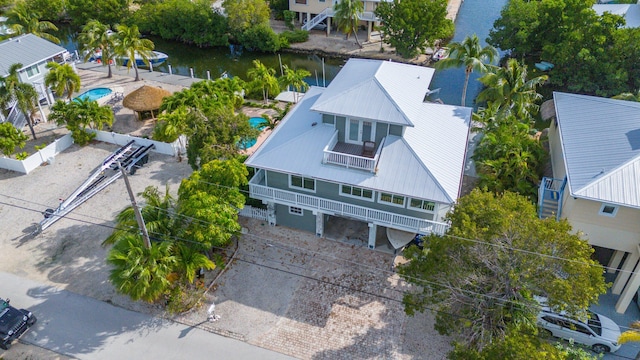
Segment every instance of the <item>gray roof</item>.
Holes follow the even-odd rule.
[[[66,49],[53,43],[38,37],[32,34],[25,34],[0,42],[0,77],[4,77],[8,75],[8,71],[12,64],[20,63],[25,68],[51,58],[57,55],[64,53]]]
[[[413,126],[415,120],[420,118],[420,108],[434,73],[435,69],[386,61],[359,59],[350,59],[327,89],[310,109],[329,114],[369,119],[407,126]]]
[[[606,12],[624,17],[626,23],[625,28],[633,28],[640,27],[640,4],[595,4],[592,8],[598,15],[602,15]]]
[[[640,208],[640,102],[628,101],[556,92],[554,96],[556,111],[568,181],[571,196],[627,206]]]
[[[410,105],[417,110],[412,119],[413,126],[405,129],[404,137],[388,136],[378,163],[378,170],[376,174],[360,170],[355,170],[328,164],[322,164],[324,147],[328,144],[336,129],[332,126],[322,124],[321,114],[314,111],[316,105],[331,88],[348,71],[353,68],[348,66],[352,58],[326,89],[312,86],[302,99],[281,122],[267,140],[245,163],[249,166],[281,172],[308,176],[331,182],[348,184],[374,190],[395,193],[449,204],[454,203],[459,194],[463,171],[470,123],[471,109],[462,107],[422,102],[423,95],[419,97],[418,103]],[[394,64],[404,68],[408,65],[382,62],[386,64]],[[408,98],[418,98],[407,94]]]

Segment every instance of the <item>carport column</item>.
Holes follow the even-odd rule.
[[[640,257],[637,251],[636,252],[628,253],[627,257],[622,267],[615,280],[611,290],[613,294],[617,295],[621,294],[621,293],[624,288],[626,283],[637,264]]]
[[[267,220],[269,224],[269,225],[274,226],[276,225],[276,219],[275,204],[272,202],[268,202],[267,205]]]
[[[368,223],[369,228],[368,247],[370,249],[375,249],[377,233],[377,225],[372,223]]]
[[[323,237],[324,227],[324,214],[321,212],[317,212],[316,215],[316,236],[319,237]]]
[[[615,306],[616,312],[621,313],[625,313],[628,307],[637,291],[640,286],[640,266],[636,266],[635,270],[621,295],[617,302]],[[640,253],[640,246],[639,246],[634,253],[629,255],[635,255],[636,260],[639,257],[636,254]]]
[[[607,266],[608,267],[607,272],[610,273],[615,273],[621,262],[624,256],[625,252],[620,250],[615,250]]]
[[[327,22],[326,35],[328,36],[330,35],[331,25],[331,17],[327,17]]]
[[[373,21],[367,21],[367,42],[370,42],[371,40],[372,29],[373,25]]]

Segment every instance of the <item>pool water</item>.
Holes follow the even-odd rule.
[[[261,130],[265,128],[265,126],[260,127],[259,124],[263,122],[264,122],[265,119],[261,117],[253,117],[249,119],[249,121],[250,125],[254,128]],[[252,147],[256,144],[257,140],[258,139],[252,138],[254,139],[249,139],[244,141],[240,141],[239,146],[240,148],[244,150],[248,149]]]
[[[112,93],[112,90],[108,88],[95,88],[85,92],[74,98],[74,100],[87,98],[90,100],[97,100],[108,95]]]

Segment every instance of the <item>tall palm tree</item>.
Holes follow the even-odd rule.
[[[45,67],[50,70],[45,76],[45,84],[47,87],[51,86],[56,94],[59,98],[65,94],[67,95],[67,100],[71,100],[72,95],[80,89],[81,85],[81,80],[79,76],[71,65],[67,63],[61,65],[55,62],[49,62]]]
[[[56,37],[48,33],[49,30],[57,31],[58,29],[54,24],[48,21],[40,21],[40,14],[30,10],[25,1],[18,1],[7,13],[7,23],[12,32],[13,36],[29,33],[55,43],[59,44],[60,40]]]
[[[253,60],[254,67],[249,69],[247,72],[247,76],[253,80],[252,82],[255,87],[262,89],[263,97],[265,104],[268,103],[269,91],[275,92],[279,90],[279,85],[276,77],[275,76],[275,71],[273,68],[269,68],[258,60]]]
[[[476,101],[486,101],[495,105],[498,111],[504,111],[512,113],[521,121],[525,123],[532,121],[539,108],[536,102],[542,99],[542,95],[535,90],[540,86],[548,79],[547,75],[538,76],[530,79],[527,78],[527,66],[519,63],[516,59],[509,59],[505,67],[494,67],[489,73],[478,79],[486,87],[478,96]]]
[[[192,284],[199,269],[211,270],[215,268],[215,264],[204,254],[197,249],[181,242],[175,246],[176,271],[178,272],[183,283],[188,284]]]
[[[145,63],[149,64],[149,59],[153,54],[154,45],[152,41],[147,39],[142,39],[137,25],[128,26],[124,25],[118,25],[116,28],[115,48],[118,55],[125,56],[128,58],[127,67],[129,70],[132,66],[135,71],[135,82],[140,80],[137,63],[136,62],[136,56],[139,56]]]
[[[307,90],[310,86],[303,80],[307,77],[312,75],[310,72],[304,69],[294,70],[283,64],[284,75],[279,79],[283,87],[293,86],[294,90],[294,103],[298,101],[297,97],[299,93]]]
[[[39,94],[33,86],[32,84],[20,82],[18,72],[24,65],[17,63],[10,66],[7,77],[0,79],[0,105],[3,109],[15,102],[19,109],[26,119],[34,139],[37,139],[34,128],[33,120],[33,116],[37,107],[37,103],[39,99]]]
[[[638,94],[628,93],[622,93],[618,95],[611,97],[614,99],[631,101],[640,102],[640,90],[636,93]]]
[[[84,54],[84,58],[85,62],[94,56],[99,53],[101,57],[103,66],[108,66],[108,78],[112,78],[112,69],[111,65],[114,54],[115,47],[114,44],[115,39],[108,25],[103,24],[96,20],[90,20],[83,28],[78,37],[78,41]]]
[[[486,64],[492,62],[498,57],[498,53],[496,49],[489,45],[481,47],[479,38],[475,34],[465,38],[461,44],[456,42],[449,44],[450,52],[448,58],[441,60],[435,64],[435,69],[443,69],[457,67],[465,67],[465,81],[462,96],[462,106],[466,105],[466,94],[470,75],[474,70],[482,73],[487,72],[487,68]]]
[[[354,34],[357,45],[362,48],[357,36],[357,29],[360,18],[360,14],[364,11],[364,3],[360,0],[342,0],[334,5],[334,17],[338,29],[346,34],[347,39],[352,32]]]

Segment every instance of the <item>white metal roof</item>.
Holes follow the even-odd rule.
[[[66,49],[44,39],[38,37],[32,34],[25,34],[0,42],[0,77],[4,77],[8,75],[8,70],[13,64],[20,63],[25,68],[60,54],[66,52]]]
[[[321,115],[313,110],[315,105],[349,67],[345,67],[327,89],[312,87],[303,98],[281,122],[270,136],[246,162],[248,166],[282,172],[308,176],[332,182],[348,184],[365,188],[422,198],[444,203],[453,203],[458,197],[464,165],[471,113],[470,108],[438,104],[423,103],[421,95],[418,104],[412,105],[421,116],[414,116],[414,127],[406,127],[404,137],[388,136],[380,157],[376,174],[360,170],[349,169],[334,165],[322,164],[324,148],[335,131],[335,127],[322,124]]]
[[[554,99],[569,187],[571,196],[640,208],[640,103],[636,102],[565,93],[555,92]]]
[[[386,61],[362,59],[350,59],[311,109],[319,112],[350,117],[357,117],[407,126],[413,126],[414,121],[420,117],[419,111],[435,70],[431,68],[417,66]]]
[[[640,4],[595,4],[592,8],[598,15],[602,15],[606,12],[624,17],[626,22],[625,28],[631,28],[640,27]]]

